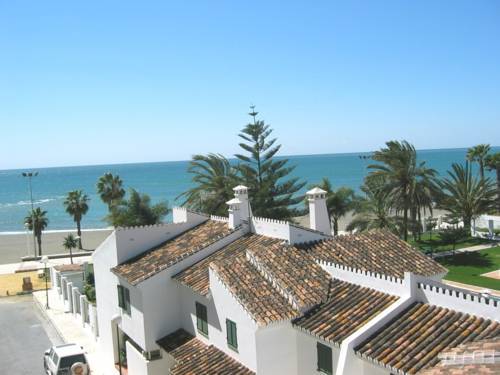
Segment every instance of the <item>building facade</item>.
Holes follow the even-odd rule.
[[[493,340],[500,336],[500,302],[488,295],[482,295],[451,287],[440,282],[447,270],[387,231],[375,231],[332,238],[326,210],[325,192],[316,188],[308,192],[311,227],[306,228],[291,223],[252,216],[246,187],[237,186],[234,199],[228,202],[228,217],[207,216],[181,208],[174,208],[172,223],[145,227],[117,228],[93,254],[99,329],[99,342],[103,356],[108,360],[110,373],[125,368],[131,375],[182,374],[384,374],[410,374],[428,371],[439,365],[443,351],[466,344]]]

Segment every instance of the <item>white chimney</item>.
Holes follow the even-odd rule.
[[[241,223],[241,212],[240,208],[241,206],[241,202],[238,198],[234,198],[229,201],[225,203],[229,206],[229,228],[234,229],[240,225]]]
[[[248,190],[247,186],[239,185],[233,188],[235,198],[239,199],[240,203],[241,201],[240,208],[240,216],[242,220],[249,220],[249,219],[252,215],[251,207],[250,204],[248,196]]]
[[[328,235],[331,235],[330,221],[327,209],[326,200],[326,196],[327,192],[317,187],[316,187],[306,193],[308,199],[309,205],[310,227],[311,229],[316,230]]]

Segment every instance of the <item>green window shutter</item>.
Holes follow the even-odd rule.
[[[226,319],[226,330],[227,342],[229,347],[236,350],[238,349],[237,336],[237,328],[236,323],[228,319]]]
[[[317,345],[317,363],[318,371],[331,375],[333,372],[332,356],[332,352],[331,348],[318,342]]]
[[[123,287],[125,294],[124,298],[125,302],[125,310],[128,315],[131,315],[130,295],[129,290],[130,289],[124,288]]]
[[[207,336],[208,336],[208,329],[207,314],[207,310],[206,306],[200,303],[196,302],[196,307],[197,327],[198,331],[203,334]]]
[[[123,289],[124,289],[121,285],[117,285],[118,295],[118,304],[120,308],[124,308],[125,304],[124,303],[124,296]]]

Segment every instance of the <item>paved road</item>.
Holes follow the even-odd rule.
[[[16,297],[0,298],[0,373],[5,374],[28,375],[34,375],[43,374],[43,354],[46,349],[53,345],[60,345],[62,342],[55,331],[40,313],[35,305],[31,296],[24,296],[22,297]]]

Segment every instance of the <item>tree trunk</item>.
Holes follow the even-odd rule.
[[[463,217],[464,230],[465,230],[467,236],[470,236],[471,227],[471,223],[472,219],[471,217]]]
[[[480,171],[480,176],[481,180],[484,180],[484,161],[482,160],[479,161]]]
[[[70,249],[70,258],[71,264],[73,264],[73,260],[72,247],[70,247],[69,251]]]
[[[42,244],[41,232],[40,234],[35,237],[37,237],[38,247],[39,256],[42,256],[42,247],[41,242]]]
[[[497,183],[497,213],[500,213],[500,168],[497,167],[496,169]]]
[[[333,224],[334,236],[336,237],[338,233],[338,219],[334,218],[333,220]]]
[[[80,221],[77,221],[77,234],[79,238],[78,240],[78,244],[80,251],[82,248],[81,231],[81,225]]]
[[[406,207],[404,208],[403,225],[403,237],[404,241],[407,241],[408,237],[408,227],[408,208]]]

